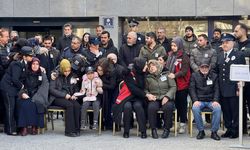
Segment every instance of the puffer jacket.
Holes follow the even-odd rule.
[[[203,48],[199,47],[196,48],[191,51],[190,58],[190,66],[194,72],[198,72],[199,68],[199,67],[202,63],[206,63],[210,64],[210,66],[212,70],[215,69],[216,65],[217,58],[217,54],[215,50],[210,47],[212,46],[208,45],[207,46]]]
[[[192,74],[190,82],[189,92],[192,100],[193,102],[198,101],[210,102],[213,101],[219,101],[219,85],[218,78],[217,74],[214,73],[210,71],[208,75],[205,77],[200,71]]]
[[[166,97],[170,100],[174,100],[174,98],[176,91],[176,83],[174,79],[170,79],[168,76],[169,72],[166,71],[162,72],[162,66],[159,64],[157,64],[157,72],[153,74],[151,73],[146,76],[145,83],[145,93],[147,94],[149,93],[155,95],[157,100],[161,100],[165,97]],[[152,60],[156,63],[159,63],[155,60]],[[150,64],[150,61],[149,62]]]
[[[166,51],[164,47],[159,44],[157,44],[152,50],[146,45],[141,48],[139,56],[141,58],[146,58],[146,60],[152,60],[152,59],[156,60],[159,58],[157,57],[164,56],[166,55]]]
[[[99,77],[96,71],[94,74],[94,78],[93,80],[89,80],[87,77],[87,74],[83,75],[82,79],[82,83],[81,92],[86,95],[83,99],[83,101],[92,101],[96,100],[96,96],[103,93],[102,85],[102,81]]]
[[[184,50],[189,57],[190,55],[191,50],[197,47],[198,46],[197,43],[197,39],[196,35],[193,35],[193,40],[192,41],[188,41],[187,37],[185,36],[184,35],[183,40]]]

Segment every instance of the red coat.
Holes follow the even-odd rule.
[[[177,53],[169,52],[169,59],[172,59],[170,58],[174,56],[172,55],[176,55],[176,62],[175,60],[174,64],[168,64],[170,65],[174,65],[175,67],[174,72],[177,86],[178,90],[177,88],[178,91],[181,90],[187,89],[189,86],[191,74],[190,67],[190,62],[189,58],[183,51],[179,50]]]

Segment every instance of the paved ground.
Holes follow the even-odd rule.
[[[210,133],[208,129],[206,132],[206,138],[202,140],[196,140],[195,136],[197,131],[194,131],[194,136],[195,137],[191,138],[186,134],[179,135],[175,138],[173,131],[168,139],[152,139],[150,136],[146,139],[141,139],[140,137],[136,137],[135,129],[133,129],[129,139],[122,138],[122,132],[117,132],[116,136],[113,136],[111,131],[103,131],[102,135],[98,136],[96,131],[91,130],[83,131],[80,137],[72,138],[64,136],[64,128],[62,120],[57,120],[55,123],[55,130],[52,132],[50,124],[48,124],[49,128],[44,134],[37,135],[35,136],[29,135],[25,137],[17,136],[16,137],[10,136],[0,133],[0,150],[135,150],[161,150],[165,149],[176,150],[222,150],[233,149],[228,147],[231,145],[234,145],[239,143],[238,139],[223,139],[220,141],[215,141],[210,138]],[[244,135],[244,145],[250,145],[250,137]],[[223,133],[223,131],[219,131],[219,135]],[[163,133],[159,129],[159,134]],[[148,131],[148,136],[150,133],[148,129]]]

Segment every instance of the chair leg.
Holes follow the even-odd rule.
[[[190,137],[192,137],[193,129],[193,115],[191,110],[190,115]]]
[[[101,131],[102,121],[102,110],[100,108],[99,113],[99,135],[101,135]]]
[[[44,116],[44,129],[47,130],[48,130],[47,127],[47,120],[46,116],[49,114],[45,113]]]
[[[116,126],[115,128],[115,122],[113,122],[113,136],[115,136],[115,132],[116,128],[115,130]]]
[[[50,112],[51,121],[52,129],[53,131],[54,129],[54,125],[53,116],[53,112]]]
[[[136,126],[137,130],[136,128],[137,131],[137,136],[139,136],[139,125],[137,121]]]
[[[174,128],[175,136],[177,136],[177,110],[175,110],[174,114],[175,112],[174,124]]]

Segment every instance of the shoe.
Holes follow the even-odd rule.
[[[147,136],[146,132],[141,132],[141,138],[143,139],[147,138]]]
[[[152,138],[157,139],[158,139],[157,129],[156,131],[156,129],[152,129]]]
[[[31,134],[33,135],[37,135],[38,133],[38,129],[34,126],[32,126],[32,129]]]
[[[96,121],[94,121],[92,128],[93,130],[97,130],[98,128],[98,122]]]
[[[26,136],[28,134],[27,129],[25,126],[24,128],[22,128],[20,133],[21,135],[22,136]]]
[[[202,131],[199,131],[198,136],[197,134],[196,139],[203,139],[205,137],[205,133],[203,129]]]
[[[87,128],[86,122],[87,121],[83,120],[81,122],[81,130],[86,130]]]
[[[16,136],[18,135],[17,132],[13,132],[11,133],[7,133],[7,135]]]
[[[180,123],[180,127],[178,132],[181,134],[184,134],[186,131],[186,124],[184,123]]]
[[[77,137],[76,133],[72,132],[68,133],[65,133],[65,136],[72,137]]]
[[[218,141],[220,140],[220,138],[217,133],[218,132],[211,132],[211,138]]]
[[[226,138],[230,137],[232,133],[230,132],[232,131],[228,130],[223,134],[221,136],[222,138]]]
[[[129,133],[128,132],[124,132],[123,135],[124,138],[129,138]]]
[[[230,139],[234,139],[239,137],[239,135],[237,131],[236,133],[232,133],[229,137]]]
[[[170,131],[169,129],[164,129],[163,133],[161,137],[164,138],[168,138]]]

